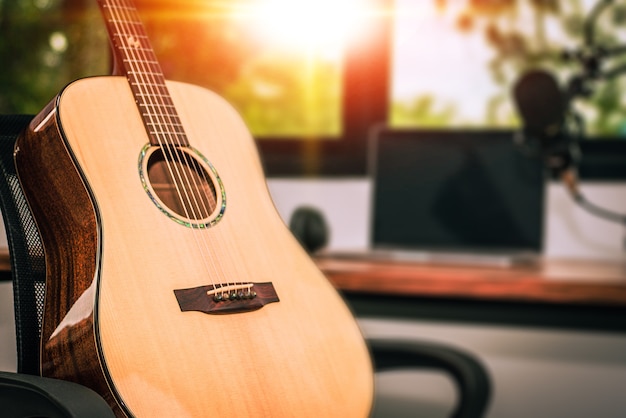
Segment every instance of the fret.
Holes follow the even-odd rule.
[[[151,96],[156,97],[169,97],[169,92],[167,91],[167,87],[164,82],[160,82],[156,81],[156,79],[154,83],[148,83],[136,82],[132,80],[129,80],[129,83],[136,97],[147,97]]]
[[[145,60],[129,58],[127,58],[122,61],[125,63],[145,63],[153,65],[159,65],[158,61],[154,60]]]
[[[184,132],[174,132],[162,130],[160,131],[148,131],[148,134],[156,137],[160,137],[160,138],[169,136],[170,137],[178,137],[183,138],[185,137]]]
[[[167,104],[163,103],[165,104],[160,104],[159,107],[164,108],[171,108],[173,111],[175,108],[175,106],[171,104]],[[139,103],[138,106],[151,107],[153,107],[153,105],[143,104],[144,103]],[[150,114],[149,113],[149,112],[147,113],[142,113],[142,116]]]
[[[120,20],[111,18],[112,19],[108,19],[108,23],[119,24],[125,25],[128,26],[130,25],[135,26],[142,29],[143,31],[143,26],[141,22],[139,21]]]
[[[115,30],[115,33],[112,35],[114,39],[117,37],[124,37],[133,36],[139,39],[149,42],[149,38],[143,33],[143,29],[140,22],[121,22],[110,20],[106,23],[111,23]]]
[[[151,109],[144,113],[149,120],[163,118],[168,118],[172,119],[174,118],[179,122],[178,116],[174,110],[172,106],[171,110],[166,109],[162,109],[163,106],[154,106],[154,108],[156,108],[161,111],[160,112],[152,111]]]
[[[180,124],[173,124],[169,122],[157,123],[151,123],[147,122],[146,125],[150,133],[162,133],[166,132],[172,134],[184,134],[184,127]]]
[[[126,33],[122,31],[118,32],[120,33],[116,33],[112,36],[115,38],[115,37],[124,38],[124,39],[130,37],[128,36],[132,36],[137,39],[141,39],[146,41],[149,42],[149,38],[145,35],[143,35],[136,33]]]
[[[183,128],[183,124],[179,123],[168,122],[167,126],[170,127],[178,127]],[[146,125],[151,126],[162,126],[162,124],[157,123],[147,122]]]
[[[180,121],[177,114],[171,113],[148,113],[144,118],[144,124],[148,130],[148,128],[152,129],[156,126],[167,127],[172,124],[171,129],[175,131],[179,131],[180,129],[184,128]]]
[[[184,126],[180,122],[177,114],[173,113],[162,113],[148,112],[143,115],[145,117],[145,121],[146,126],[150,125],[154,125],[165,124],[166,122],[159,123],[159,121],[168,121],[167,124],[171,124],[173,126],[180,127]],[[152,122],[150,121],[156,120],[156,122]]]
[[[157,137],[175,137],[184,136],[185,134],[184,130],[180,129],[167,129],[170,128],[168,125],[155,125],[157,126],[152,126],[148,128],[148,133]]]
[[[165,133],[173,135],[182,135],[184,134],[184,130],[182,130],[182,125],[180,128],[176,129],[168,124],[152,124],[149,128],[149,133],[154,134],[165,134]]]
[[[161,103],[160,105],[157,105],[161,108],[165,108],[173,111],[171,112],[174,113],[175,109],[174,105],[165,103]],[[141,103],[137,103],[137,106],[142,106],[148,108],[156,107],[154,105],[154,104]],[[150,109],[146,109],[149,111],[145,113],[146,116],[150,114]],[[142,116],[144,115],[142,112]]]
[[[147,82],[138,81],[134,78],[129,79],[129,84],[134,92],[136,91],[140,94],[151,94],[152,92],[160,94],[168,95],[167,87],[164,79],[156,80],[146,80]]]
[[[145,93],[136,93],[135,95],[136,97],[145,98],[163,98],[170,99],[170,98],[169,94],[165,94]]]
[[[153,53],[152,49],[151,48],[139,47],[134,46],[132,47],[121,46],[117,48],[124,51],[132,51],[147,52],[151,54]]]
[[[153,71],[159,68],[148,68],[144,69],[139,67],[135,68],[131,71],[127,71],[126,73],[129,79],[135,80],[139,80],[140,77],[150,76],[154,80],[161,80],[161,84],[163,84],[164,77],[161,71]]]
[[[183,126],[177,114],[173,113],[158,113],[148,112],[144,117],[144,123],[146,127],[166,125],[171,125],[171,129],[177,130],[184,127]]]
[[[129,83],[131,84],[129,85],[143,87],[148,87],[160,89],[166,89],[166,85],[157,81],[153,82],[155,83],[137,82],[134,81]]]
[[[107,4],[103,4],[103,8],[112,8],[118,10],[125,10],[135,12],[136,10],[136,8],[135,7],[119,5],[111,6]]]
[[[177,114],[175,113],[164,113],[160,112],[158,113],[152,112],[148,112],[144,114],[145,118],[145,125],[162,125],[166,124],[178,128],[183,126]]]
[[[136,75],[141,75],[158,76],[160,77],[164,75],[160,72],[143,71],[139,70],[141,71],[127,71],[126,73],[129,75],[135,76]]]
[[[156,86],[150,87],[150,90],[145,89],[141,90],[132,88],[135,85],[131,84],[131,88],[136,98],[145,99],[138,102],[141,103],[153,103],[155,99],[162,103],[165,102],[169,102],[169,95],[166,87],[156,88]]]
[[[155,68],[145,68],[147,69],[139,68],[134,68],[132,72],[126,72],[128,80],[140,82],[147,77],[148,80],[154,80],[154,83],[158,83],[164,85],[165,80],[163,75],[161,72],[155,71],[154,72]]]

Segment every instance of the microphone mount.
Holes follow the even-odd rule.
[[[585,130],[583,118],[571,108],[575,98],[589,98],[593,93],[593,83],[612,79],[626,73],[626,64],[617,64],[608,70],[604,68],[606,59],[614,58],[626,53],[626,46],[607,47],[596,44],[596,27],[598,18],[607,8],[613,4],[615,0],[600,0],[592,9],[584,24],[584,46],[577,50],[563,52],[562,59],[570,61],[578,61],[581,65],[581,71],[570,78],[561,94],[560,123],[546,126],[539,131],[525,126],[523,132],[515,137],[516,142],[523,144],[527,152],[541,155],[547,168],[555,175],[559,177],[573,199],[581,208],[594,215],[626,226],[626,216],[598,206],[587,200],[580,190],[576,168],[581,156],[578,143]],[[551,78],[551,74],[545,73],[544,78]]]
[[[593,88],[590,83],[605,80],[610,80],[626,73],[626,64],[617,64],[609,69],[605,69],[606,60],[618,57],[623,54],[626,54],[626,45],[613,46],[609,47],[598,44],[596,40],[596,28],[599,18],[608,7],[613,5],[614,0],[600,0],[592,9],[583,26],[584,34],[584,45],[579,49],[572,51],[564,51],[561,58],[566,61],[574,61],[580,63],[582,70],[579,74],[574,75],[568,82],[566,92],[566,100],[569,102],[577,97],[589,98],[593,92]]]

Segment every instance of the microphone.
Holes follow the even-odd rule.
[[[540,70],[532,70],[521,76],[514,86],[514,97],[517,109],[522,119],[525,132],[530,135],[542,141],[551,140],[561,133],[565,115],[566,101],[556,79],[550,73]]]
[[[563,92],[554,76],[544,70],[532,70],[522,75],[513,87],[513,94],[516,107],[523,123],[522,144],[534,154],[538,154],[544,158],[547,166],[558,175],[575,165],[578,155],[578,150],[574,143],[571,133],[567,130],[568,114],[568,96]]]

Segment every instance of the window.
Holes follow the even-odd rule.
[[[546,69],[556,77],[562,91],[572,89],[577,76],[584,75],[583,87],[575,91],[588,90],[589,94],[576,94],[572,107],[584,123],[580,172],[585,178],[624,178],[626,174],[626,80],[626,73],[626,4],[599,0],[509,1],[441,0],[427,2],[416,0],[395,0],[395,19],[393,28],[391,86],[389,124],[395,127],[436,127],[446,129],[500,128],[520,128],[521,122],[516,110],[512,92],[514,84],[525,71],[536,68]]]
[[[583,50],[585,24],[598,0],[526,1],[441,1],[395,0],[396,19],[393,32],[392,87],[390,123],[394,126],[486,127],[516,127],[520,125],[512,98],[511,88],[522,73],[531,68],[547,69],[556,76],[564,91],[572,78],[586,71],[585,65],[575,57],[563,58],[567,51],[572,55]],[[626,136],[626,100],[622,92],[626,91],[626,77],[601,77],[586,84],[592,94],[588,97],[578,96],[574,105],[585,121],[587,134],[596,137]],[[598,73],[609,72],[626,64],[626,52],[622,44],[626,43],[626,32],[618,20],[625,9],[601,9],[595,26],[595,47],[608,51],[621,49],[622,54],[603,58],[595,51],[583,51],[601,63]]]
[[[395,127],[453,127],[457,128],[480,127],[513,127],[517,122],[506,89],[501,88],[494,79],[490,66],[494,52],[485,41],[483,34],[478,31],[461,31],[458,25],[458,15],[465,6],[465,2],[455,2],[444,9],[438,7],[435,1],[395,0],[396,17],[394,23],[390,107],[390,124]]]
[[[576,60],[562,61],[558,53],[581,46],[585,18],[600,0],[502,1],[450,0],[353,0],[302,2],[283,0],[135,0],[167,78],[205,86],[223,96],[239,110],[257,140],[266,170],[269,176],[314,175],[362,175],[366,174],[367,140],[371,127],[384,122],[395,127],[435,127],[453,129],[518,127],[520,123],[510,97],[511,84],[529,66],[548,66],[564,84],[582,66]],[[95,0],[36,0],[28,1],[0,1],[0,59],[4,65],[0,77],[0,113],[37,113],[64,85],[79,77],[109,74],[110,61],[108,39]],[[593,83],[594,96],[578,103],[592,140],[583,141],[584,164],[593,166],[591,177],[626,177],[626,142],[615,138],[626,135],[626,77],[614,77],[602,83]],[[623,53],[626,42],[625,6],[617,1],[599,15],[597,41]],[[626,69],[626,53],[606,60],[607,70]]]

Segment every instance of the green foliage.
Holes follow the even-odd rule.
[[[103,26],[97,18],[97,10],[89,0],[42,0],[32,1],[22,0],[20,1],[3,1],[0,5],[0,60],[2,67],[0,74],[0,113],[36,113],[68,83],[80,77],[105,73],[108,66],[107,42]]]
[[[397,101],[392,104],[390,125],[400,127],[412,126],[433,127],[448,127],[455,118],[456,111],[454,105],[448,104],[440,109],[436,109],[436,98],[430,95],[424,95],[415,98],[412,102],[408,103]]]
[[[623,101],[624,84],[615,79],[602,84],[597,90],[591,101],[597,113],[594,123],[594,131],[626,135],[626,105]]]
[[[575,75],[583,71],[580,61],[563,59],[567,49],[582,49],[584,42],[584,25],[589,12],[589,3],[582,0],[466,0],[466,6],[457,19],[459,35],[473,31],[482,31],[486,42],[496,52],[489,68],[495,81],[506,93],[523,72],[532,68],[543,68],[555,73],[564,86]],[[623,132],[626,120],[625,105],[619,92],[626,92],[626,82],[623,78],[594,83],[595,93],[587,99],[581,98],[585,103],[577,107],[585,110],[587,133],[593,135],[615,135]],[[623,24],[626,20],[626,4],[617,1],[615,5],[604,11],[596,27],[595,39],[598,45],[607,48],[618,47],[624,38]],[[608,59],[604,71],[626,65],[626,57]],[[448,2],[437,0],[437,4],[445,9]],[[521,18],[521,16],[532,16],[531,20]]]
[[[340,119],[341,111],[341,77],[339,65],[318,60],[311,62],[304,62],[300,59],[277,54],[268,54],[248,61],[244,71],[240,72],[239,77],[229,84],[223,93],[239,110],[255,134],[261,136],[286,137],[302,136],[307,137],[336,136],[341,133]]]

